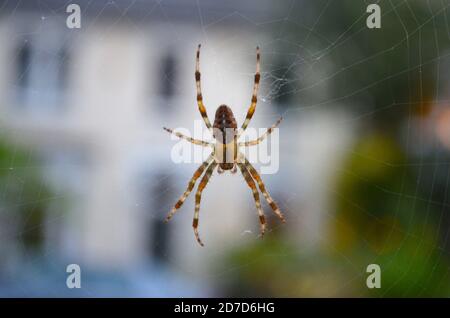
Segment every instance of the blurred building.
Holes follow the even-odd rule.
[[[4,14],[0,18],[0,105],[2,131],[13,140],[31,148],[42,160],[48,179],[67,200],[67,205],[53,208],[64,210],[64,215],[45,223],[45,249],[55,256],[102,270],[130,270],[148,263],[166,266],[186,275],[204,277],[204,270],[213,264],[217,256],[234,246],[257,240],[259,226],[251,193],[242,177],[227,175],[213,177],[204,193],[200,214],[200,233],[206,245],[203,249],[198,247],[192,232],[193,193],[169,225],[163,223],[164,217],[184,190],[197,164],[176,164],[171,161],[171,149],[175,142],[161,127],[184,127],[192,131],[194,119],[201,119],[197,110],[194,74],[196,45],[202,43],[201,63],[203,94],[210,118],[218,105],[225,103],[233,108],[239,122],[243,119],[250,100],[255,63],[255,45],[262,46],[263,97],[268,89],[268,74],[274,69],[275,45],[267,34],[254,26],[278,14],[259,2],[260,10],[250,4],[204,4],[201,8],[192,3],[170,1],[162,6],[158,2],[136,3],[79,1],[82,11],[82,28],[67,29],[65,7],[49,1],[46,7],[25,4],[17,8],[5,2]],[[324,240],[328,202],[323,199],[330,191],[325,181],[334,171],[333,165],[350,140],[352,126],[344,115],[312,108],[304,111],[287,112],[280,133],[281,164],[279,174],[263,176],[268,188],[288,216],[289,222],[283,228],[275,221],[269,225],[297,239],[299,246],[314,246]],[[252,126],[269,127],[281,114],[270,99],[261,98]],[[255,19],[250,22],[244,18],[249,12]],[[271,215],[270,209],[265,206],[266,215]]]

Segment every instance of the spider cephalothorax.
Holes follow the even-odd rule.
[[[215,124],[211,125],[203,101],[201,89],[201,75],[199,66],[200,48],[200,44],[197,49],[196,60],[196,69],[195,74],[197,93],[197,101],[199,109],[205,124],[212,134],[216,142],[212,143],[201,140],[194,139],[168,128],[163,128],[169,132],[173,133],[180,138],[188,141],[194,144],[212,148],[212,153],[195,172],[193,176],[189,182],[186,190],[169,213],[166,219],[167,222],[182,205],[187,197],[191,192],[197,180],[203,175],[197,190],[195,198],[195,210],[193,222],[194,233],[199,244],[203,246],[198,233],[198,225],[201,195],[212,174],[217,166],[219,174],[225,170],[231,170],[232,173],[236,172],[236,166],[240,169],[249,187],[251,188],[260,220],[261,236],[264,236],[266,223],[264,214],[262,210],[258,191],[255,182],[258,184],[259,189],[276,215],[284,222],[284,218],[280,210],[267,191],[258,172],[238,149],[240,145],[246,147],[258,144],[268,136],[281,121],[281,118],[262,135],[255,140],[243,142],[238,142],[239,137],[247,127],[255,111],[260,79],[260,53],[257,46],[257,60],[251,104],[248,110],[246,118],[239,131],[232,109],[225,105],[220,105],[216,111],[214,123]]]

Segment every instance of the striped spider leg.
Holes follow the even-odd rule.
[[[265,131],[261,136],[254,140],[249,141],[241,142],[238,143],[239,146],[245,146],[243,147],[253,146],[257,145],[270,135],[274,130],[281,122],[282,121],[282,117],[280,117],[275,124],[274,124]]]
[[[260,50],[258,46],[256,49],[256,55],[257,60],[256,65],[256,71],[254,77],[254,82],[252,95],[251,102],[249,109],[248,109],[246,117],[241,127],[241,130],[239,134],[241,134],[247,127],[255,111],[257,103],[257,96],[260,84],[260,77],[261,79],[260,70]]]
[[[264,184],[259,174],[242,153],[238,153],[238,162],[237,164],[247,183],[252,190],[256,206],[259,216],[261,232],[261,236],[263,236],[265,231],[265,217],[262,211],[258,193],[254,180],[258,185],[259,189],[274,212],[284,223],[285,221],[284,216],[266,189]],[[260,74],[260,51],[258,46],[257,48],[257,53],[256,72],[254,78],[254,83],[251,104],[249,108],[245,119],[238,134],[238,138],[244,132],[252,118],[256,108],[257,102],[257,96],[259,88],[261,75]],[[282,120],[281,116],[275,124],[269,127],[265,133],[255,140],[243,142],[238,142],[238,146],[243,146],[245,147],[257,145],[273,132],[274,129],[279,125]]]
[[[197,99],[198,108],[206,126],[211,133],[212,133],[212,127],[206,111],[206,109],[203,103],[203,99],[201,87],[201,83],[200,62],[200,51],[201,45],[199,44],[197,49],[196,56],[196,60],[195,79],[196,83]]]
[[[165,222],[168,222],[182,205],[193,189],[197,180],[198,180],[208,166],[209,167],[212,163],[214,158],[212,153],[199,167],[194,173],[194,174],[188,183],[187,188],[185,191],[176,203],[165,219]]]
[[[201,197],[203,191],[210,179],[214,170],[218,164],[215,160],[209,166],[202,178],[197,189],[197,191],[195,197],[195,209],[193,221],[193,227],[195,236],[198,242],[201,246],[205,246],[204,245],[199,236],[198,230],[199,216]]]
[[[173,134],[179,138],[187,141],[192,143],[192,144],[204,146],[204,147],[208,146],[212,147],[213,145],[212,143],[205,141],[192,138],[183,134],[179,132],[176,132],[169,128],[164,127],[162,128],[171,134]]]
[[[252,191],[259,218],[260,223],[260,227],[261,237],[263,237],[265,232],[266,226],[266,222],[264,213],[262,209],[258,191],[255,184],[254,180],[250,174],[248,169],[246,165],[242,162],[237,162],[237,166],[238,166],[245,180]]]
[[[258,185],[259,189],[263,195],[269,205],[273,211],[280,219],[285,224],[285,219],[282,213],[279,208],[266,189],[260,175],[257,171],[244,155],[245,154],[239,153],[238,158],[237,164],[242,174],[248,185],[252,191],[259,217],[260,225],[261,237],[264,235],[266,226],[265,216],[262,209],[257,188],[255,184],[255,180]]]
[[[260,175],[254,167],[242,153],[241,155],[245,166],[250,173],[253,179],[257,182],[259,189],[265,198],[267,202],[273,211],[280,219],[284,224],[286,222],[284,217],[282,213],[279,208],[266,189]]]

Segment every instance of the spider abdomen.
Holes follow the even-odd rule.
[[[216,111],[214,124],[213,127],[213,133],[215,140],[216,138],[215,153],[216,161],[219,162],[219,166],[224,170],[229,170],[233,168],[237,157],[237,144],[236,140],[237,136],[237,123],[231,108],[225,105],[220,105]]]
[[[237,123],[231,108],[226,105],[222,105],[217,108],[215,115],[215,119],[213,127],[215,129],[223,130],[227,128],[231,129],[235,131],[237,128]]]

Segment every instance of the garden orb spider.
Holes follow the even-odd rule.
[[[238,149],[239,146],[247,147],[257,145],[263,140],[278,126],[282,119],[282,117],[262,135],[255,140],[243,142],[238,142],[238,138],[246,129],[255,111],[260,80],[260,51],[258,46],[256,49],[256,72],[254,78],[253,95],[252,93],[251,104],[247,112],[246,118],[239,130],[233,112],[228,106],[224,105],[219,106],[215,114],[215,120],[212,126],[210,122],[203,101],[201,87],[201,75],[199,67],[200,49],[201,45],[198,45],[196,56],[196,68],[195,75],[198,107],[204,122],[216,141],[215,143],[208,142],[191,138],[180,133],[164,127],[164,129],[180,138],[188,141],[196,145],[200,145],[206,147],[211,147],[212,151],[210,155],[195,172],[189,182],[186,190],[179,199],[166,218],[167,223],[182,205],[193,189],[197,180],[203,175],[198,187],[195,197],[195,211],[193,221],[193,227],[196,239],[201,246],[205,246],[199,236],[198,229],[200,205],[202,193],[214,171],[217,167],[218,173],[222,173],[226,170],[230,170],[234,174],[239,168],[245,180],[252,191],[257,211],[259,216],[261,237],[265,234],[266,220],[262,209],[258,190],[255,182],[257,183],[260,190],[273,211],[284,223],[285,221],[283,215],[275,202],[267,191],[263,182],[258,172]]]

